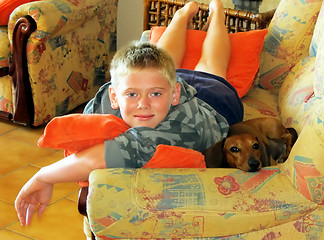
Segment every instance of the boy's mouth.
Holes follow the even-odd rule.
[[[146,121],[150,120],[155,116],[152,114],[148,115],[134,115],[134,117],[140,121]]]

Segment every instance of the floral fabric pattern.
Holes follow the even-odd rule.
[[[232,192],[237,191],[241,188],[240,187],[236,182],[234,178],[230,176],[227,176],[223,177],[216,177],[214,180],[215,184],[218,185],[218,189],[221,194],[226,195],[230,195]]]

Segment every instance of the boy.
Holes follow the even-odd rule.
[[[201,152],[220,139],[226,136],[228,129],[228,123],[224,117],[203,101],[195,97],[196,90],[184,81],[176,78],[175,68],[179,66],[179,60],[184,53],[181,48],[175,49],[170,45],[169,38],[172,42],[172,32],[179,28],[187,29],[188,24],[193,16],[197,13],[198,7],[196,3],[190,2],[177,12],[166,32],[161,38],[157,47],[147,43],[136,43],[127,48],[118,51],[111,64],[111,83],[104,85],[99,91],[96,96],[87,106],[85,110],[86,113],[109,113],[121,117],[132,128],[114,139],[69,156],[49,166],[43,168],[32,177],[23,187],[17,197],[15,205],[21,225],[30,225],[33,213],[37,209],[38,217],[42,214],[50,201],[54,184],[62,182],[86,181],[91,171],[95,169],[111,167],[142,167],[153,155],[157,145],[164,144],[190,148]],[[220,94],[224,93],[232,98],[234,103],[241,104],[236,92],[221,77],[225,77],[229,56],[229,43],[225,43],[221,50],[216,53],[221,56],[221,61],[213,62],[218,66],[207,67],[210,63],[208,54],[202,56],[202,61],[198,63],[196,71],[181,74],[185,77],[196,78],[193,74],[198,74],[197,83],[212,80],[222,90]],[[218,25],[218,21],[223,21],[223,10],[219,0],[212,0],[210,7],[211,11],[208,32],[205,42],[215,34],[219,37],[218,33],[208,34],[219,27],[225,28],[223,23]],[[172,53],[170,57],[163,49]],[[225,113],[228,106],[224,108]],[[186,36],[182,36],[184,41]],[[223,49],[227,49],[223,54]],[[192,84],[196,84],[196,79]],[[240,114],[235,118],[240,118]]]

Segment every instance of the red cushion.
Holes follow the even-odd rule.
[[[23,4],[34,1],[32,0],[0,0],[0,26],[8,25],[9,17],[11,13],[12,13],[14,9]]]
[[[229,34],[231,45],[231,55],[227,72],[227,80],[237,91],[240,97],[244,96],[252,86],[254,79],[259,67],[259,56],[263,46],[264,38],[268,31],[266,28],[262,30],[254,30],[246,32],[241,32]],[[202,44],[206,36],[206,32],[197,30],[187,30],[186,51],[181,68],[189,69],[193,70],[200,59],[202,48]],[[159,39],[165,30],[166,27],[153,27],[150,36],[150,41],[153,43],[157,43]]]

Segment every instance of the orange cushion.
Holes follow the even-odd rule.
[[[142,168],[206,168],[206,164],[203,156],[200,152],[190,149],[186,149],[181,147],[165,145],[158,145],[156,149],[155,153],[151,159]]]
[[[128,125],[121,119],[113,115],[107,114],[71,114],[60,117],[56,117],[49,122],[45,128],[44,133],[38,141],[38,147],[62,149],[65,150],[65,156],[77,152],[116,137],[129,129]],[[206,167],[203,155],[199,152],[189,149],[174,146],[160,145],[159,144],[153,157],[144,167],[147,168],[169,168],[173,167],[182,168],[204,168]],[[88,184],[83,182],[78,184],[85,186]]]
[[[241,32],[229,34],[231,45],[231,55],[227,72],[227,80],[237,91],[239,96],[242,97],[246,94],[251,87],[259,67],[259,56],[263,46],[264,38],[268,31],[266,28],[262,30],[254,30],[246,32]],[[199,61],[201,54],[203,42],[206,36],[206,32],[197,30],[187,30],[186,45],[186,51],[181,68],[189,69],[193,70]],[[150,36],[150,41],[153,43],[157,43],[159,39],[165,30],[166,27],[153,27]]]
[[[44,133],[38,141],[38,146],[50,148],[62,149],[67,151],[66,155],[78,152],[82,150],[116,137],[129,129],[128,125],[121,119],[115,116],[108,114],[70,114],[52,119],[47,125],[44,130]]]
[[[23,4],[34,1],[32,0],[0,0],[0,26],[8,25],[9,17],[11,13],[12,13],[14,9]]]

